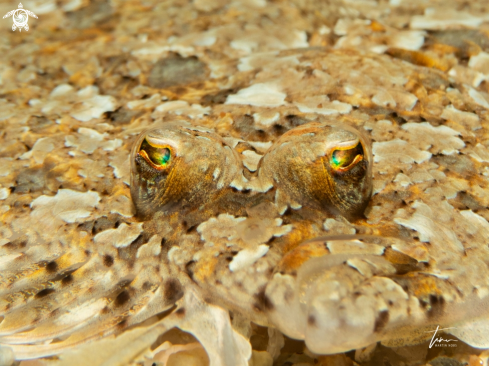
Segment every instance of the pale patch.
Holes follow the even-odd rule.
[[[131,184],[130,183],[130,157],[128,153],[124,152],[121,152],[111,157],[111,162],[108,164],[113,168],[114,176],[120,179],[127,185]]]
[[[69,311],[62,315],[58,319],[54,320],[57,325],[69,325],[78,324],[96,315],[108,304],[109,300],[105,298],[101,298],[96,300],[92,302],[86,302],[81,304],[81,305],[69,310]]]
[[[348,223],[347,223],[330,218],[325,220],[323,224],[324,230],[328,231],[328,235],[352,235],[356,233],[356,229]]]
[[[390,36],[388,42],[391,47],[393,47],[415,51],[420,49],[424,43],[426,32],[422,31],[408,30],[410,31],[399,31]]]
[[[275,83],[258,83],[244,89],[239,90],[237,94],[229,95],[226,100],[225,104],[243,104],[267,107],[277,107],[285,104],[285,99],[286,95]]]
[[[212,218],[198,226],[197,230],[200,234],[205,246],[211,246],[215,245],[228,247],[233,246],[240,248],[249,248],[253,250],[260,245],[266,243],[273,237],[279,237],[291,231],[291,225],[282,225],[282,219],[234,217],[228,214],[221,214],[216,218]]]
[[[419,240],[422,242],[430,242],[435,247],[432,251],[434,255],[439,248],[444,248],[445,251],[449,248],[455,252],[461,253],[464,249],[462,243],[457,238],[454,232],[447,230],[444,226],[439,223],[441,211],[437,213],[439,217],[435,217],[432,208],[424,203],[416,200],[411,206],[417,210],[411,217],[407,219],[396,217],[393,221],[403,226],[416,231],[419,235]]]
[[[159,255],[161,251],[161,237],[157,235],[153,235],[148,242],[148,243],[142,245],[138,250],[136,256],[136,258],[150,257],[159,256]]]
[[[367,278],[369,278],[373,276],[372,266],[368,263],[360,258],[351,258],[353,259],[348,259],[346,262],[349,266],[355,269],[363,276]]]
[[[407,131],[411,134],[408,136],[409,142],[415,146],[423,150],[430,150],[431,153],[436,154],[441,153],[445,155],[451,155],[458,152],[459,149],[465,147],[465,143],[457,137],[460,133],[446,126],[433,127],[429,122],[424,122],[422,123],[407,123],[402,125],[402,129]]]
[[[185,101],[169,101],[171,102],[166,102],[156,107],[155,111],[160,112],[167,112],[177,110],[184,108],[186,108],[190,105]]]
[[[103,114],[107,112],[113,111],[117,108],[118,104],[115,98],[111,96],[106,96],[96,95],[76,105],[71,112],[71,116],[80,121],[85,122],[92,120],[90,119],[98,118],[102,117]],[[78,92],[81,93],[82,91]]]
[[[111,213],[116,213],[124,217],[130,217],[134,216],[134,209],[133,204],[130,198],[123,194],[118,194],[113,196],[108,199],[107,206],[110,210]]]
[[[484,75],[474,70],[460,65],[455,65],[447,74],[454,78],[457,82],[470,85],[474,87],[478,87],[482,81],[486,80],[485,79]]]
[[[424,244],[412,243],[400,242],[395,244],[390,247],[394,250],[404,254],[420,262],[428,262],[430,257],[427,249]]]
[[[127,107],[132,110],[154,109],[155,107],[159,105],[162,99],[161,95],[157,93],[157,94],[152,95],[150,98],[131,101],[127,103]]]
[[[33,158],[36,164],[42,164],[46,155],[52,151],[55,147],[56,140],[57,139],[53,138],[46,137],[38,139],[30,150],[19,157],[21,160]]]
[[[480,163],[485,162],[485,163],[489,162],[489,150],[484,146],[482,144],[478,143],[473,149],[470,155],[472,157]]]
[[[371,24],[371,20],[356,19],[352,19],[342,18],[337,21],[333,30],[335,35],[340,36],[344,36],[350,33],[358,30],[358,28],[369,26]]]
[[[94,242],[98,245],[111,245],[117,248],[121,248],[126,247],[132,243],[143,231],[143,223],[135,223],[128,225],[125,223],[121,223],[118,228],[114,229],[110,229],[103,231],[98,234],[93,238]]]
[[[475,225],[486,238],[488,234],[489,236],[489,224],[487,220],[483,217],[477,214],[470,210],[463,210],[465,211],[460,211],[460,213],[464,218],[468,220]]]
[[[316,103],[310,104],[312,103],[305,104],[299,103],[295,103],[299,110],[304,113],[315,113],[324,115],[339,114],[346,114],[351,112],[352,108],[351,104],[340,102],[335,100],[331,102],[327,101],[320,103]],[[316,106],[320,105],[320,107]]]
[[[374,142],[372,145],[372,150],[374,157],[374,162],[378,163],[387,162],[390,166],[396,161],[405,164],[411,164],[415,162],[419,164],[431,158],[432,154],[426,151],[422,151],[414,147],[406,141],[398,139],[393,139],[395,140],[384,142]]]
[[[200,118],[211,113],[211,107],[203,107],[198,104],[194,104],[190,105],[185,101],[171,101],[161,104],[156,107],[154,113],[151,115],[155,118],[167,113],[171,113],[177,115],[185,115],[191,118]]]
[[[250,150],[246,150],[242,152],[242,158],[244,166],[253,172],[257,170],[257,167],[262,157],[262,155],[256,154],[254,151]]]
[[[364,243],[358,240],[332,240],[327,242],[327,247],[332,254],[367,254],[382,255],[385,249],[384,246],[379,245],[370,243]]]
[[[118,139],[110,140],[105,139],[110,136],[106,133],[101,134],[95,130],[89,128],[85,128],[81,127],[77,131],[79,135],[75,136],[73,135],[69,135],[65,137],[65,147],[74,147],[78,150],[86,154],[92,154],[97,148],[101,148],[107,151],[112,151],[121,146],[122,146],[122,140]]]
[[[482,17],[474,16],[466,12],[457,10],[450,8],[426,8],[424,16],[413,16],[410,22],[410,28],[413,29],[438,30],[443,30],[455,26],[465,26],[471,28],[477,28],[484,20],[488,18],[487,15]]]
[[[225,365],[248,366],[248,361],[251,356],[251,346],[247,339],[246,339],[232,328],[228,311],[218,306],[208,304],[201,299],[194,288],[188,287],[185,292],[183,305],[186,311],[186,315],[181,319],[177,319],[173,316],[173,325],[193,335],[198,339],[205,349],[212,365]],[[167,329],[171,327],[169,323]]]
[[[477,55],[471,56],[471,57],[468,64],[469,67],[483,74],[484,75],[486,80],[489,78],[489,54],[485,52],[481,51]]]
[[[267,142],[260,142],[252,141],[248,141],[249,144],[256,149],[259,153],[263,154],[271,147],[273,143],[271,141]]]
[[[0,270],[8,270],[7,266],[11,264],[12,261],[19,257],[23,255],[22,253],[14,253],[16,254],[4,255],[0,256]],[[0,239],[0,246],[2,246],[10,241],[7,239]]]
[[[380,106],[394,108],[398,105],[397,104],[395,100],[391,94],[385,89],[380,89],[372,98],[372,102]]]
[[[5,200],[10,194],[10,189],[6,188],[0,188],[0,200]]]
[[[12,166],[15,164],[12,158],[0,158],[0,177],[8,176],[11,172]]]
[[[462,125],[466,125],[473,130],[477,130],[481,128],[481,125],[479,117],[477,114],[468,112],[461,111],[457,109],[451,104],[446,106],[442,113],[441,118],[447,120],[451,120],[458,123]]]
[[[59,85],[52,90],[49,96],[50,99],[53,99],[63,97],[73,92],[74,90],[73,86],[72,86],[68,84],[63,84]]]
[[[409,174],[409,177],[413,183],[421,183],[430,181],[434,180],[434,178],[429,172],[424,169],[419,168]]]
[[[469,93],[470,97],[474,100],[475,103],[484,108],[489,109],[489,103],[487,99],[479,92],[476,90],[472,88],[470,88]]]
[[[100,197],[98,193],[93,191],[83,192],[79,192],[68,189],[59,189],[55,196],[49,196],[43,195],[33,200],[30,206],[33,210],[31,216],[41,221],[62,220],[67,223],[82,222],[88,220],[91,214],[100,201]]]
[[[269,246],[264,244],[254,248],[249,248],[241,250],[233,259],[229,264],[229,268],[231,272],[237,271],[252,265],[260,258],[264,256],[269,250]]]
[[[402,173],[398,173],[396,176],[396,179],[395,177],[394,182],[398,183],[400,186],[404,188],[409,186],[412,182],[409,176],[406,175]]]
[[[78,171],[78,175],[84,178],[88,178],[94,181],[98,181],[100,177],[101,178],[105,176],[107,165],[106,161],[95,161],[91,159],[83,159],[81,165],[83,168]]]
[[[258,67],[265,65],[266,69],[292,68],[295,67],[300,63],[296,55],[287,56],[283,57],[278,57],[276,50],[271,52],[258,53],[243,57],[240,58],[238,66],[238,71],[250,71]]]
[[[280,113],[272,110],[265,110],[265,111],[254,113],[253,116],[255,124],[258,128],[268,128],[272,126],[278,121],[280,117]]]

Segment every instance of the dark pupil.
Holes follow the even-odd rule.
[[[160,166],[166,166],[169,162],[171,157],[171,153],[169,148],[164,148],[154,147],[149,144],[145,139],[141,146],[140,150],[144,150],[150,159],[155,165]]]
[[[332,165],[336,168],[341,168],[348,167],[354,160],[357,155],[363,155],[363,150],[360,142],[356,147],[346,150],[335,150],[332,155]]]

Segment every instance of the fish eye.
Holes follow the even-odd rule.
[[[142,143],[138,152],[138,155],[142,157],[149,165],[155,169],[160,170],[164,170],[171,164],[172,156],[172,152],[170,146],[160,146],[152,144],[145,138]]]
[[[347,171],[351,169],[364,159],[364,153],[363,148],[361,143],[359,142],[356,146],[352,147],[340,148],[335,149],[332,153],[330,159],[330,165],[333,170],[339,172],[343,172]]]

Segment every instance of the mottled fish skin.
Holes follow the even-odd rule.
[[[291,338],[304,340],[310,350],[318,354],[334,354],[364,347],[379,341],[395,347],[424,341],[434,327],[453,327],[452,333],[473,347],[489,347],[486,325],[489,314],[489,95],[481,82],[466,83],[460,66],[446,67],[418,51],[391,47],[384,55],[351,48],[309,47],[284,40],[286,50],[268,49],[240,58],[236,55],[214,65],[203,53],[185,64],[194,79],[175,82],[154,77],[143,86],[113,96],[81,81],[85,74],[72,73],[72,85],[56,82],[45,94],[31,89],[29,100],[11,105],[3,98],[0,161],[0,345],[12,347],[17,359],[32,359],[69,351],[90,341],[127,333],[150,318],[157,324],[151,331],[162,333],[175,326],[192,333],[203,344],[213,365],[246,364],[251,351],[247,338],[231,327],[230,316],[277,329]],[[227,342],[225,348],[205,332],[206,325],[223,321],[218,331]],[[152,70],[182,64],[183,56],[169,55]],[[137,61],[118,70],[117,59],[111,67],[129,76]],[[470,57],[470,52],[460,45],[458,57]],[[150,49],[130,57],[151,57]],[[347,32],[347,21],[336,32]],[[119,83],[106,74],[107,83]]]

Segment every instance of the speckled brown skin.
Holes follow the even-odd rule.
[[[169,5],[144,7],[129,3],[107,8],[98,3],[67,13],[61,9],[39,16],[39,29],[2,38],[2,48],[8,50],[1,65],[0,154],[0,345],[11,347],[19,360],[61,353],[67,357],[83,344],[106,345],[102,339],[118,333],[113,359],[91,351],[99,364],[137,363],[160,334],[175,326],[192,333],[203,345],[212,364],[245,365],[250,355],[247,327],[250,321],[279,330],[290,337],[303,340],[311,351],[326,355],[360,348],[379,341],[395,348],[424,340],[435,325],[455,327],[452,333],[472,346],[487,347],[488,292],[489,183],[487,54],[489,45],[483,3],[473,2],[453,16],[454,3],[445,4],[439,24],[424,2],[347,5],[334,2],[324,5],[277,2],[266,6],[199,1],[176,8]],[[171,147],[169,170],[155,174],[138,153],[147,133]],[[346,148],[359,157],[354,166],[340,173],[330,165],[335,149]],[[228,342],[225,347],[213,339],[216,333]],[[205,333],[209,324],[221,324],[221,328]],[[148,26],[168,21],[169,27]],[[456,23],[466,18],[470,25]]]

